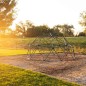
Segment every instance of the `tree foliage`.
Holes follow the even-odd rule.
[[[81,32],[80,31],[79,36],[86,36],[86,11],[83,11],[80,15],[80,19],[79,23],[83,28],[84,29],[83,32]]]
[[[26,20],[25,22],[20,22],[17,24],[16,25],[16,33],[19,34],[19,33],[23,35],[24,36],[26,36],[28,31],[28,29],[35,27],[34,26],[30,21]]]
[[[43,37],[56,36],[60,36],[60,37],[64,35],[65,36],[74,36],[73,33],[73,29],[74,29],[73,25],[66,25],[68,24],[60,25],[56,25],[52,28],[48,27],[47,25],[43,25],[35,26],[29,21],[24,22],[26,23],[22,22],[20,22],[20,23],[16,25],[16,32],[19,33],[17,34],[22,33],[23,36],[26,37]]]
[[[80,19],[79,24],[84,27],[86,27],[86,12],[84,10],[81,14],[80,12]]]
[[[58,25],[56,25],[51,29],[54,31],[54,35],[59,36],[63,36],[63,34],[64,33],[60,32],[60,27],[62,26]]]
[[[77,35],[80,36],[86,36],[84,32],[81,32]]]
[[[2,0],[0,3],[0,30],[6,30],[12,23],[14,19],[13,15],[14,11],[15,10],[13,10],[16,4],[16,1],[14,0]]]
[[[63,24],[65,25],[58,25],[56,26],[58,30],[58,32],[61,34],[62,33],[64,36],[73,36],[73,29],[74,29],[73,25]],[[60,33],[60,32],[61,32],[61,33]]]

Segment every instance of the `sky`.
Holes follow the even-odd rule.
[[[75,29],[75,33],[77,33],[81,31],[82,30],[78,22],[79,22],[80,17],[80,13],[83,13],[81,12],[86,11],[86,0],[19,0],[16,9],[17,7],[17,17],[15,21],[14,20],[14,24],[20,21],[30,20],[34,25],[41,25],[46,24],[50,27],[54,27],[52,26],[60,24],[65,24],[74,25]]]

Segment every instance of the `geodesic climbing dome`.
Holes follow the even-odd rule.
[[[28,51],[29,59],[39,58],[37,57],[41,58],[42,56],[42,60],[48,60],[52,58],[58,58],[59,60],[63,60],[63,58],[70,58],[75,59],[74,49],[72,45],[69,44],[65,37],[55,37],[57,36],[53,37],[52,36],[48,37],[40,37],[32,38],[32,40],[28,45]]]

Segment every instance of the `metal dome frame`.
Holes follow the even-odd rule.
[[[30,43],[28,43],[28,50],[27,54],[29,55],[29,59],[32,60],[34,59],[32,58],[38,57],[42,57],[43,59],[43,61],[50,60],[50,57],[54,57],[52,58],[56,57],[60,59],[58,60],[63,60],[63,58],[70,58],[75,59],[75,55],[74,48],[67,40],[64,36],[62,37],[55,36],[50,33],[50,36],[48,37],[35,37],[35,39]],[[61,51],[60,53],[58,49],[62,50]]]

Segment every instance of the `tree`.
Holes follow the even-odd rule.
[[[80,18],[81,18],[79,22],[80,25],[84,27],[86,27],[86,12],[84,10],[81,14],[80,12]]]
[[[37,29],[39,31],[40,31],[39,37],[40,36],[48,36],[49,34],[49,30],[50,28],[46,25],[39,25],[41,26],[36,26],[35,29]]]
[[[61,33],[63,33],[64,36],[74,36],[73,33],[73,29],[74,29],[73,25],[69,25],[65,24],[63,25],[58,25],[58,29],[59,29]]]
[[[21,35],[26,36],[28,33],[28,29],[35,27],[34,26],[30,21],[26,20],[25,22],[19,22],[19,24],[16,24],[16,30],[17,34],[23,34]]]
[[[16,1],[14,0],[1,0],[0,3],[0,29],[1,31],[5,31],[12,23],[14,19],[13,15],[14,13],[14,8],[16,5]]]
[[[85,33],[84,32],[80,32],[78,36],[85,36]]]
[[[86,27],[84,31],[85,35],[86,37]]]
[[[54,34],[57,36],[62,36],[64,35],[60,32],[59,28],[62,26],[58,25],[55,25],[52,29],[54,30]]]
[[[27,33],[28,37],[39,37],[48,36],[49,35],[48,30],[49,32],[49,27],[46,25],[41,25],[37,26],[34,26],[34,28],[29,28],[28,31],[28,35]]]
[[[84,12],[80,13],[80,19],[79,24],[83,27],[84,31],[78,34],[81,35],[86,36],[86,11],[82,11]]]

